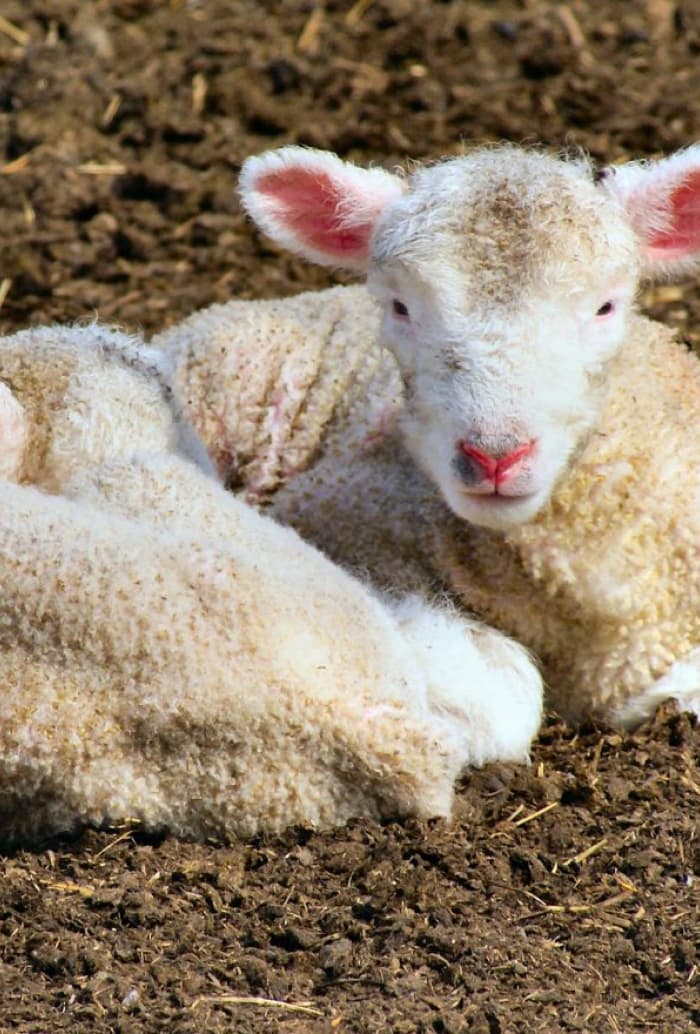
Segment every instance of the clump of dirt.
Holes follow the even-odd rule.
[[[491,766],[464,779],[453,823],[355,824],[329,835],[294,829],[283,838],[228,846],[150,840],[128,829],[95,833],[0,859],[0,1029],[37,1032],[372,1031],[492,1034],[568,1031],[678,1034],[700,1028],[698,957],[700,918],[700,733],[695,722],[667,707],[633,735],[601,729],[567,730],[552,715],[535,746],[531,768]],[[585,149],[601,162],[668,152],[700,137],[700,17],[694,3],[627,0],[570,3],[382,0],[277,0],[271,3],[182,0],[5,0],[0,23],[0,329],[93,316],[151,332],[215,300],[283,294],[332,282],[330,276],[279,253],[246,224],[235,202],[236,173],[244,156],[288,141],[332,149],[351,159],[391,164],[457,152],[466,142],[503,139]],[[700,345],[700,294],[694,281],[647,290],[646,309],[677,327],[691,345]]]

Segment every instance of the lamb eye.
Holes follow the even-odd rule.
[[[596,315],[598,317],[603,317],[609,315],[613,312],[615,307],[613,301],[607,301],[597,310]]]
[[[407,306],[398,299],[393,299],[392,306],[393,314],[397,317],[404,320],[409,319],[409,312]]]

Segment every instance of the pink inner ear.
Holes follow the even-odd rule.
[[[350,257],[365,258],[374,221],[362,211],[362,218],[354,222],[346,220],[343,205],[348,195],[330,175],[321,171],[301,168],[286,169],[261,175],[256,186],[258,191],[275,201],[275,218],[302,243],[328,256],[341,259]]]
[[[697,252],[700,248],[700,170],[690,173],[670,195],[668,209],[672,221],[669,227],[653,235],[650,240],[647,250],[648,257],[666,258],[681,257]]]

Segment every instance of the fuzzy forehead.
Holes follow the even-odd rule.
[[[518,148],[504,147],[480,151],[419,169],[410,178],[408,192],[393,205],[377,229],[373,250],[374,261],[380,266],[397,262],[409,268],[434,268],[446,262],[468,284],[473,283],[506,301],[507,296],[547,284],[576,290],[593,277],[603,279],[636,265],[636,244],[619,204],[596,186],[589,164],[583,160],[564,160]]]

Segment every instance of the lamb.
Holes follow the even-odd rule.
[[[385,600],[287,529],[233,496],[221,486],[168,381],[160,353],[118,331],[92,324],[84,327],[36,328],[0,340],[0,584],[0,841],[6,846],[92,825],[134,821],[148,830],[193,837],[249,835],[297,824],[327,827],[357,816],[449,815],[455,779],[465,766],[498,758],[523,761],[539,724],[542,680],[523,649],[500,635],[422,599]]]
[[[276,303],[234,302],[191,317],[154,340],[168,354],[186,411],[222,464],[227,481],[349,568],[369,573],[378,588],[429,594],[443,588],[469,611],[523,643],[540,659],[551,703],[572,722],[591,716],[632,727],[669,696],[689,710],[700,711],[700,436],[692,432],[700,417],[700,365],[667,328],[638,314],[634,301],[640,279],[689,273],[700,260],[700,144],[660,161],[625,164],[596,172],[585,156],[562,158],[510,145],[482,148],[402,174],[358,167],[325,152],[289,146],[245,161],[240,193],[247,212],[275,242],[315,261],[365,275],[371,299],[357,287],[331,289]],[[275,371],[277,393],[270,402],[244,393],[238,373],[268,366]],[[254,442],[268,461],[263,478],[250,459]],[[277,460],[285,443],[300,446],[287,466]]]

